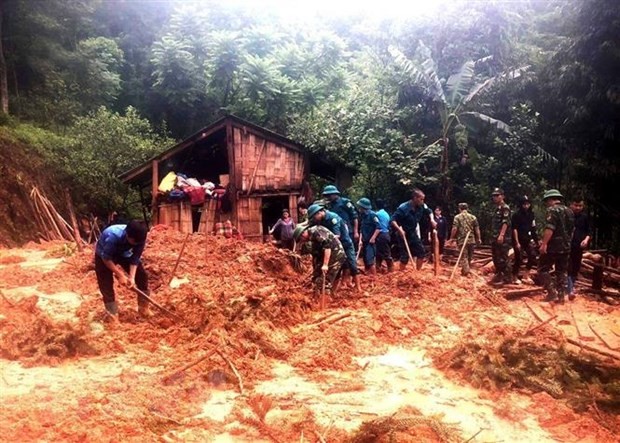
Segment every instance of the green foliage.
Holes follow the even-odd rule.
[[[184,137],[225,113],[233,113],[306,144],[313,151],[342,161],[357,169],[350,193],[398,199],[412,185],[423,186],[431,202],[449,204],[465,199],[476,210],[487,210],[489,188],[503,185],[510,203],[518,194],[539,195],[545,186],[560,187],[566,194],[587,194],[604,246],[619,246],[620,196],[599,197],[619,183],[620,93],[617,76],[620,69],[620,12],[614,0],[479,2],[451,2],[435,15],[395,21],[376,21],[360,16],[288,22],[270,12],[212,1],[202,3],[165,1],[103,2],[99,0],[13,0],[3,3],[3,52],[6,60],[10,118],[0,117],[0,125],[16,129],[16,134],[74,177],[77,189],[89,189],[91,201],[103,208],[120,203],[123,190],[110,176],[146,158],[147,149],[133,136],[160,144],[155,134],[136,135],[140,113],[156,125],[167,126],[175,137]],[[104,172],[93,146],[117,152],[125,145],[125,155],[118,155]],[[111,135],[115,126],[120,137],[109,136],[104,143],[95,138],[95,119]],[[109,192],[87,187],[90,180],[100,181]],[[46,133],[21,121],[54,130]],[[129,106],[136,110],[121,116]],[[127,125],[115,119],[131,119]]]
[[[539,335],[535,337],[521,336],[503,331],[494,331],[495,335],[481,337],[473,341],[461,344],[441,356],[440,362],[442,366],[463,371],[463,375],[475,386],[493,389],[510,387],[515,388],[523,388],[533,392],[545,392],[556,398],[566,398],[570,406],[577,411],[582,411],[595,402],[606,407],[617,408],[616,394],[620,380],[620,369],[603,364],[592,356],[584,354],[575,354],[556,341],[559,337]]]
[[[66,171],[70,171],[74,181],[76,194],[84,201],[90,200],[97,203],[98,207],[107,211],[123,207],[123,196],[125,187],[118,178],[119,174],[145,161],[171,144],[172,140],[155,133],[147,120],[140,117],[135,109],[129,107],[123,115],[112,112],[103,107],[86,117],[79,118],[71,131],[71,142],[55,153]]]

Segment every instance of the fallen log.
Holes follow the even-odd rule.
[[[514,290],[502,291],[506,299],[511,300],[517,299],[525,296],[542,293],[544,289],[540,287],[536,287],[534,288],[518,289]]]
[[[620,355],[616,353],[612,353],[594,346],[591,346],[576,340],[570,338],[566,338],[567,342],[580,347],[581,348],[615,359],[620,360]]]

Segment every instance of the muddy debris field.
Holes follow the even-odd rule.
[[[615,442],[620,431],[620,323],[618,309],[583,293],[574,302],[556,306],[543,303],[540,295],[507,301],[502,292],[487,285],[482,273],[450,280],[451,266],[445,263],[437,277],[428,263],[421,271],[409,270],[377,275],[375,282],[362,275],[362,294],[345,287],[322,311],[310,293],[310,260],[304,257],[302,270],[294,269],[291,254],[268,245],[193,234],[189,238],[175,274],[171,275],[186,235],[158,225],[150,234],[143,259],[148,272],[152,297],[172,314],[153,308],[154,316],[146,321],[137,315],[135,293],[117,286],[121,324],[107,323],[95,278],[92,245],[79,254],[62,243],[29,244],[21,249],[0,250],[0,441],[107,441],[388,442],[461,442],[524,441]]]

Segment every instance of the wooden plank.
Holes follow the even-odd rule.
[[[612,350],[620,350],[620,339],[612,333],[607,330],[606,328],[594,325],[590,323],[589,326],[590,330],[596,335],[605,346]]]
[[[576,316],[570,307],[571,316],[573,320],[575,328],[577,332],[578,338],[583,341],[592,342],[596,341],[596,338],[589,327],[587,320],[580,315]]]

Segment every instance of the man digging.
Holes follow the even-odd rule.
[[[312,278],[315,298],[321,295],[324,290],[327,293],[332,291],[335,281],[338,277],[345,262],[346,256],[340,240],[330,231],[326,228],[320,225],[316,225],[308,227],[307,225],[298,225],[294,232],[294,238],[298,245],[302,245],[307,242],[310,242],[310,252],[313,258],[313,271]],[[304,251],[308,249],[302,247],[300,250]]]
[[[148,276],[141,262],[141,256],[144,250],[147,234],[146,226],[137,219],[126,225],[112,225],[104,230],[96,245],[95,258],[95,270],[99,289],[102,295],[105,308],[111,322],[118,323],[118,307],[116,301],[113,280],[114,275],[118,279],[119,283],[130,288],[136,287],[143,292],[148,295]],[[142,295],[138,295],[138,313],[146,319],[152,315],[148,306],[148,301]]]

